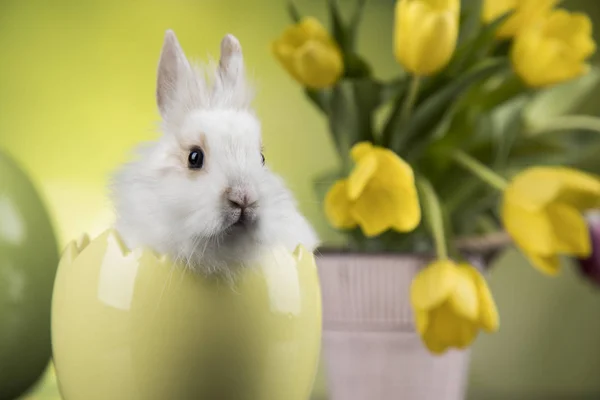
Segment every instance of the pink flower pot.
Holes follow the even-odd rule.
[[[409,299],[410,287],[413,277],[429,261],[423,257],[395,254],[373,254],[324,252],[316,255],[321,284],[323,307],[323,349],[330,400],[461,400],[465,397],[470,351],[450,351],[441,356],[431,355],[422,343],[413,323],[413,315]]]

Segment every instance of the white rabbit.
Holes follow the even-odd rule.
[[[159,139],[140,147],[138,159],[122,166],[112,178],[111,192],[117,215],[115,226],[128,248],[144,246],[169,256],[187,267],[206,273],[231,272],[229,266],[248,264],[260,250],[276,245],[284,245],[292,252],[300,243],[312,252],[318,244],[318,238],[309,223],[298,211],[294,198],[281,179],[269,170],[262,155],[261,126],[250,105],[254,93],[246,78],[241,46],[234,36],[226,35],[221,43],[221,56],[218,65],[193,65],[186,58],[173,31],[167,30],[159,61],[156,98],[162,121],[162,134]]]

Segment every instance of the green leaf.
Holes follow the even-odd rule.
[[[480,2],[468,1],[461,4],[459,20],[459,32],[458,43],[460,44],[475,35],[479,29],[481,24],[481,6]]]
[[[437,177],[446,173],[448,168],[453,162],[449,156],[457,147],[463,147],[465,142],[469,140],[474,134],[475,117],[480,115],[474,115],[471,109],[465,107],[450,111],[436,129],[438,136],[434,135],[429,143],[425,156],[419,163],[419,167],[427,172],[428,176],[434,181]],[[460,106],[457,102],[456,107]]]
[[[429,153],[432,149],[432,145],[435,140],[445,137],[450,131],[454,120],[459,112],[463,107],[462,102],[458,101],[450,105],[438,123],[431,129],[431,133],[428,135],[424,135],[417,137],[411,142],[410,147],[405,153],[406,161],[411,162],[419,158],[422,153]],[[448,150],[445,155],[450,154]]]
[[[442,204],[432,184],[422,175],[418,174],[415,180],[419,195],[421,207],[431,235],[434,237],[434,241],[436,245],[436,250],[438,258],[444,258],[448,256],[448,239],[446,233],[446,226]]]
[[[401,97],[403,93],[407,90],[407,82],[405,76],[395,79],[389,82],[381,84],[380,105],[386,104],[393,99]]]
[[[347,36],[348,44],[351,50],[354,50],[356,46],[357,36],[358,30],[362,19],[365,3],[366,5],[366,0],[357,0],[357,3],[349,24]]]
[[[600,175],[600,157],[598,156],[600,153],[600,143],[595,144],[586,146],[586,148],[572,155],[575,156],[570,159],[565,163],[570,166],[593,174]]]
[[[462,180],[460,185],[453,185],[456,187],[450,193],[445,200],[446,211],[451,214],[458,210],[482,188],[484,184],[480,180],[476,179],[468,179]]]
[[[332,91],[329,114],[329,127],[335,139],[339,153],[345,166],[349,165],[349,153],[352,146],[356,143],[364,140],[373,141],[372,122],[372,110],[366,106],[377,101],[377,88],[367,81],[342,80],[335,85]]]
[[[350,78],[362,78],[371,76],[372,73],[371,68],[367,62],[363,58],[358,55],[354,53],[344,53],[344,76]]]
[[[517,141],[512,152],[512,157],[516,160],[525,160],[534,163],[541,159],[547,158],[554,156],[563,155],[569,151],[569,146],[563,141],[559,140],[556,138],[544,135],[545,136],[528,137]]]
[[[480,90],[473,94],[471,103],[475,105],[482,112],[487,112],[508,102],[518,97],[527,96],[532,95],[532,89],[528,88],[518,76],[517,76],[511,68],[504,76],[498,76],[499,80],[489,87],[482,87]]]
[[[496,151],[494,160],[492,165],[494,169],[502,169],[507,166],[512,148],[518,137],[522,132],[523,121],[522,116],[523,107],[525,103],[525,99],[517,99],[498,110],[493,116],[497,123],[498,128],[495,133],[494,138]]]
[[[346,79],[341,81],[333,88],[330,99],[329,118],[329,125],[338,145],[338,150],[346,155],[357,141],[370,141],[375,143],[374,124],[374,115],[378,108],[397,95],[405,87],[405,82],[401,79],[385,83],[369,78],[361,79]]]
[[[506,169],[513,168],[522,168],[526,166],[545,164],[564,164],[569,156],[579,152],[579,150],[563,135],[548,135],[528,137],[520,134],[516,139],[511,151],[510,156],[505,165]],[[492,136],[485,138],[469,149],[469,152],[486,164],[490,164],[493,162],[496,149],[496,143]]]
[[[576,79],[539,92],[535,97],[532,102],[527,105],[525,109],[525,118],[527,126],[536,126],[543,125],[548,118],[569,114],[575,110],[597,90],[600,82],[600,67],[593,66],[588,74]]]
[[[293,0],[288,0],[287,7],[288,13],[291,19],[294,23],[299,23],[302,17],[297,8]]]
[[[451,216],[443,203],[441,205],[444,231],[444,234],[446,238],[449,256],[453,259],[459,259],[461,255],[455,245],[456,233],[452,220]]]
[[[352,82],[355,108],[355,114],[348,116],[353,122],[360,132],[359,139],[364,140],[374,141],[373,130],[373,123],[372,119],[374,110],[379,106],[381,99],[381,86],[378,82],[368,79],[360,79]]]
[[[389,147],[392,140],[394,134],[398,135],[402,134],[401,126],[401,119],[402,109],[406,93],[405,89],[396,99],[394,103],[391,111],[387,121],[382,131],[381,138],[381,142],[384,147]]]
[[[501,228],[496,219],[492,217],[489,213],[482,213],[476,217],[475,222],[475,234],[480,235],[486,235],[498,232]]]
[[[305,93],[314,105],[321,111],[325,113],[329,113],[330,103],[330,98],[331,94],[330,91],[323,89],[317,89],[305,88]]]
[[[414,136],[418,135],[422,141],[443,117],[453,103],[457,101],[459,97],[474,85],[496,74],[509,68],[509,64],[504,60],[496,60],[492,59],[485,61],[478,66],[465,73],[464,75],[454,80],[425,100],[416,109],[405,131],[403,132],[394,132],[390,146],[395,151],[401,155],[405,154],[410,149],[407,145]]]
[[[348,36],[347,31],[342,18],[338,5],[337,0],[328,0],[328,5],[330,17],[331,29],[331,33],[333,37],[338,44],[341,48],[344,53],[350,52],[352,50],[349,45],[348,40]]]
[[[464,41],[457,49],[449,65],[445,70],[445,73],[451,76],[459,73],[459,71],[470,68],[475,63],[484,58],[488,55],[492,48],[497,42],[496,33],[500,26],[512,15],[513,11],[509,11],[499,17],[491,23],[486,25],[482,25],[471,38]]]
[[[399,130],[401,111],[406,93],[408,89],[408,82],[405,75],[387,84],[385,84],[382,90],[382,99],[381,104],[385,104],[391,100],[395,99],[390,112],[385,123],[380,136],[381,138],[380,142],[383,147],[388,147],[393,133]]]

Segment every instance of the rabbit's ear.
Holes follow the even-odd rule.
[[[228,34],[221,40],[221,51],[219,65],[219,73],[221,76],[222,83],[230,87],[234,87],[241,83],[244,78],[244,63],[241,45],[237,38],[230,34]]]
[[[192,72],[191,67],[179,43],[175,34],[172,30],[167,30],[165,36],[159,62],[156,93],[157,103],[161,115],[165,117],[168,109],[177,99],[177,91],[178,87],[185,87],[186,81],[192,78]]]

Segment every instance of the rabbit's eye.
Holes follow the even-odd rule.
[[[198,169],[202,168],[204,159],[204,154],[202,150],[200,149],[194,149],[190,151],[188,158],[188,168],[193,169]]]
[[[262,164],[264,165],[266,160],[265,159],[264,153],[263,155],[261,152]]]

